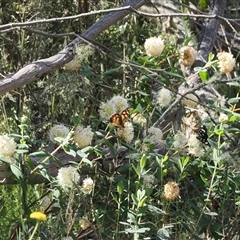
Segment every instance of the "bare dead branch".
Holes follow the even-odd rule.
[[[19,88],[34,81],[38,79],[43,75],[50,72],[60,68],[64,65],[72,60],[74,56],[73,50],[76,45],[83,43],[79,38],[77,38],[69,44],[62,50],[57,54],[48,58],[44,59],[38,60],[25,66],[17,72],[7,77],[0,81],[0,95],[17,88]],[[121,10],[123,11],[112,12],[108,14],[94,24],[82,34],[82,36],[92,40],[94,39],[102,32],[112,25],[126,16],[132,11],[128,10]],[[138,8],[145,4],[147,0],[130,0],[124,3],[122,7],[127,7],[131,6],[134,8]]]

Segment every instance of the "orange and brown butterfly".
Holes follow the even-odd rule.
[[[128,120],[130,113],[130,109],[129,107],[124,110],[123,110],[121,114],[115,113],[117,114],[112,115],[109,122],[110,122],[110,124],[117,127],[121,129],[124,128],[124,125],[127,120]]]

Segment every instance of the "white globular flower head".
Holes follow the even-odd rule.
[[[94,184],[93,180],[89,177],[83,180],[83,182],[82,189],[81,189],[84,194],[90,194],[92,191]]]
[[[116,95],[118,96],[114,96],[108,101],[111,103],[115,106],[116,110],[116,112],[120,113],[128,107],[128,103],[126,99],[124,97],[120,96]]]
[[[144,44],[144,47],[147,54],[148,55],[152,57],[158,56],[161,55],[162,52],[165,46],[164,45],[164,41],[159,37],[151,37],[147,39],[146,40]]]
[[[233,69],[235,67],[235,63],[236,63],[235,59],[231,53],[227,52],[219,52],[217,56],[219,60],[219,66],[221,73],[230,73]]]
[[[220,123],[227,123],[228,119],[228,116],[226,114],[222,113],[220,113],[219,120]]]
[[[148,130],[148,135],[150,139],[153,143],[156,142],[161,141],[163,136],[163,134],[161,130],[161,129],[154,127],[150,127]]]
[[[178,131],[176,135],[175,133],[174,139],[173,146],[178,149],[182,147],[186,144],[187,144],[188,141],[185,135],[185,134],[180,131]]]
[[[111,102],[108,101],[107,103],[103,103],[102,101],[99,112],[101,118],[104,119],[108,119],[114,114],[117,112],[116,109],[115,105]]]
[[[13,155],[16,148],[16,143],[13,138],[10,137],[6,135],[0,135],[0,155],[7,157],[11,157]]]
[[[197,53],[197,52],[193,47],[189,46],[185,46],[181,48],[180,48],[179,52],[180,54],[179,63],[185,66],[186,67],[192,66],[196,59]]]
[[[157,103],[162,107],[170,106],[169,105],[172,99],[172,96],[171,91],[165,88],[161,88],[163,89],[159,90],[157,97]]]
[[[67,137],[69,133],[69,129],[65,126],[61,124],[57,125],[56,125],[51,128],[49,132],[49,136],[50,140],[54,143],[60,143],[55,140],[56,137],[66,138]]]
[[[134,123],[138,124],[143,127],[146,127],[147,123],[147,119],[140,113],[138,113],[134,115],[132,119]]]
[[[197,139],[197,135],[194,134],[190,135],[190,136],[188,140],[188,150],[189,154],[191,154],[195,156],[202,156],[204,153],[203,149],[199,143],[199,140]]]
[[[73,138],[73,140],[75,143],[79,148],[83,148],[90,145],[92,141],[93,137],[93,133],[91,127],[89,126],[85,128],[82,126],[77,126],[74,131]]]
[[[127,100],[123,97],[118,95],[113,97],[105,103],[103,101],[101,104],[99,112],[101,119],[109,119],[113,114],[118,113],[120,114],[122,111],[129,107],[128,104]]]
[[[155,175],[150,174],[146,174],[142,176],[144,185],[148,188],[152,188],[154,185],[154,181],[157,179],[153,176]]]
[[[134,130],[133,126],[131,122],[127,122],[124,124],[124,128],[118,128],[117,133],[117,135],[121,138],[126,142],[129,143],[133,140],[134,134]]]
[[[80,176],[77,170],[77,168],[70,166],[68,167],[64,167],[59,169],[58,173],[57,178],[58,181],[60,186],[64,188],[73,188],[74,184],[77,184],[80,178]]]

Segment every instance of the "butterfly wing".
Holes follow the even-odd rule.
[[[210,146],[210,142],[209,144],[208,139],[207,129],[205,125],[202,125],[198,130],[197,135],[198,133],[197,139],[203,143],[209,146]]]
[[[122,119],[120,114],[116,113],[117,114],[112,115],[110,119],[110,124],[117,127],[123,127],[123,124]]]
[[[128,108],[126,108],[126,109],[122,111],[121,115],[117,113],[111,116],[110,120],[110,124],[114,126],[119,127],[120,129],[124,128],[124,125],[125,123],[128,119],[130,113],[130,109]]]

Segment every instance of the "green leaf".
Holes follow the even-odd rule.
[[[209,78],[207,70],[201,70],[199,73],[200,79],[201,77],[202,82],[206,82]]]
[[[124,182],[120,181],[117,186],[117,191],[119,195],[122,195],[123,191],[123,183]]]
[[[146,165],[147,159],[146,155],[145,154],[141,157],[140,162],[140,168],[143,169],[144,169]]]
[[[170,236],[168,231],[164,228],[162,228],[158,230],[157,233],[157,238],[161,240],[170,240]]]
[[[10,168],[12,172],[17,178],[18,180],[19,178],[19,180],[23,178],[23,174],[20,168],[15,164],[10,164]]]

